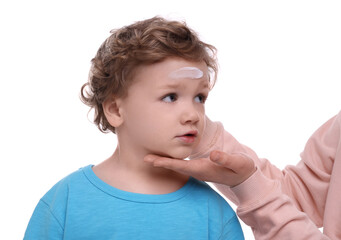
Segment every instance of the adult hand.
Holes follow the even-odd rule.
[[[251,176],[256,170],[255,164],[253,160],[245,154],[241,153],[228,154],[220,151],[212,151],[209,158],[204,158],[188,160],[175,159],[153,155],[147,155],[144,159],[144,161],[153,164],[153,166],[166,168],[187,175],[191,176],[199,180],[223,184],[233,187],[241,183]]]

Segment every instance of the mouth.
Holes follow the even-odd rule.
[[[195,142],[196,139],[198,134],[198,131],[192,130],[194,131],[190,131],[182,135],[177,136],[177,138],[181,140],[183,142],[189,144]]]

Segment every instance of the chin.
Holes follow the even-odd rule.
[[[149,150],[148,152],[151,154],[158,155],[164,157],[179,159],[184,159],[190,156],[190,155],[193,151],[193,148],[191,147],[169,147],[160,151],[159,149],[158,151],[150,149]]]
[[[192,151],[186,150],[188,151],[182,151],[163,153],[159,155],[161,155],[165,157],[173,158],[178,159],[184,159],[190,156],[191,152]]]

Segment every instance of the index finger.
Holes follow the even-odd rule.
[[[179,159],[175,159],[164,157],[159,156],[155,155],[147,155],[144,159],[145,162],[148,162],[153,164],[153,166],[157,167],[161,167],[165,168],[189,175],[188,166],[188,161],[186,160]]]

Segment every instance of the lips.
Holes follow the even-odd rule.
[[[193,130],[191,131],[190,131],[182,135],[177,136],[178,139],[183,142],[187,144],[189,144],[195,142],[196,139],[198,134],[198,131],[194,130]]]

